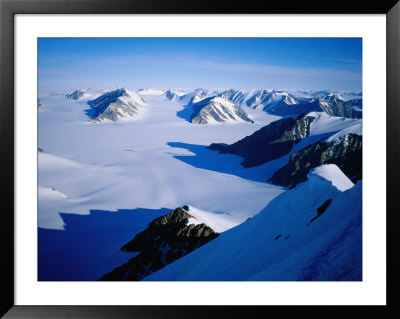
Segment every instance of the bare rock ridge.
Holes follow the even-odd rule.
[[[124,251],[139,252],[139,254],[131,259],[126,263],[100,278],[99,281],[138,281],[198,248],[219,236],[213,229],[204,224],[188,224],[189,219],[195,218],[187,212],[188,207],[177,208],[173,211],[152,221],[147,229],[139,233],[129,242],[120,249]]]
[[[307,181],[307,175],[311,169],[324,164],[336,164],[350,180],[354,183],[362,178],[362,136],[351,133],[329,142],[318,142],[307,147],[298,152],[291,154],[290,158],[287,164],[276,171],[268,181],[282,186],[293,187],[302,182]]]
[[[245,167],[252,167],[257,166],[278,158],[290,152],[295,144],[301,141],[302,138],[307,137],[310,133],[310,126],[315,118],[311,116],[301,115],[296,118],[286,118],[275,121],[257,131],[251,135],[244,138],[230,145],[213,143],[208,147],[221,153],[227,153],[241,156],[245,159],[241,164]]]

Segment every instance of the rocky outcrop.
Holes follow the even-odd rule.
[[[257,131],[251,135],[244,138],[230,145],[222,144],[211,144],[209,148],[223,153],[227,153],[241,156],[245,159],[241,164],[245,167],[250,167],[257,166],[278,158],[290,152],[295,144],[299,142],[302,138],[307,137],[310,133],[310,126],[315,118],[311,116],[301,115],[297,118],[286,118],[273,122]]]
[[[140,253],[131,259],[125,264],[115,269],[98,280],[105,281],[120,281],[124,280],[133,281],[137,281],[158,270],[214,239],[220,235],[211,228],[204,224],[189,224],[189,219],[196,219],[187,212],[188,207],[184,206],[173,211],[152,221],[147,229],[138,234],[129,242],[122,247],[120,250]]]
[[[362,118],[362,111],[354,106],[360,107],[362,103],[360,99],[356,100],[345,101],[338,99],[328,99],[322,100],[317,101],[321,110],[329,115],[338,117],[353,118]]]
[[[175,92],[171,90],[168,90],[168,91],[164,93],[166,98],[167,98],[167,99],[172,101],[173,100],[179,99],[179,95]]]
[[[239,105],[244,101],[247,96],[247,94],[240,90],[239,90],[230,89],[223,92],[218,95],[219,96],[223,98],[228,99],[235,103]]]
[[[267,181],[280,185],[288,187],[293,187],[298,184],[307,180],[307,175],[311,169],[324,164],[336,164],[350,180],[354,183],[362,178],[362,136],[351,133],[329,142],[318,142],[307,147],[298,152],[292,154],[287,164],[274,173],[272,177]]]

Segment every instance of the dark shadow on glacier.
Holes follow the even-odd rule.
[[[173,157],[183,162],[198,168],[222,173],[237,176],[244,179],[260,182],[266,182],[268,178],[272,175],[275,170],[285,165],[288,160],[285,156],[281,158],[253,168],[245,168],[240,164],[243,160],[243,158],[239,156],[230,154],[221,154],[217,151],[209,149],[204,145],[200,145],[177,142],[171,142],[167,143],[170,147],[186,149],[195,155],[173,155]]]
[[[273,174],[277,170],[287,164],[290,154],[298,151],[310,145],[325,139],[336,132],[330,132],[330,133],[311,136],[303,139],[298,143],[294,145],[292,150],[287,154],[279,158],[255,167],[245,168],[240,164],[243,161],[243,157],[231,154],[222,154],[215,150],[207,149],[208,145],[200,145],[177,142],[168,142],[167,145],[174,148],[179,148],[187,150],[194,154],[182,155],[177,155],[174,153],[170,154],[175,158],[183,162],[198,168],[222,173],[237,176],[244,179],[260,182],[266,182]]]
[[[139,232],[145,229],[151,221],[158,217],[166,214],[173,210],[168,208],[152,209],[139,208],[135,209],[120,209],[116,211],[91,210],[89,215],[59,213],[65,224],[65,230],[58,230],[38,228],[38,281],[95,281],[106,273],[126,262],[136,254],[119,251],[121,247],[129,241]]]
[[[183,108],[179,111],[176,114],[178,117],[183,119],[187,121],[187,122],[191,122],[192,118],[193,118],[192,113],[193,115],[193,108],[191,104],[190,104],[183,106]]]

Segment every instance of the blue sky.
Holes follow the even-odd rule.
[[[165,88],[263,88],[320,90],[318,89],[362,91],[362,38],[356,38],[39,38],[38,46],[39,89],[99,88],[104,89],[117,87],[140,88],[144,87]]]

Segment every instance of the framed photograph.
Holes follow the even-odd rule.
[[[6,318],[35,317],[207,317],[290,315],[307,317],[329,311],[335,316],[352,317],[357,314],[390,318],[400,314],[397,304],[398,260],[394,245],[398,242],[396,209],[397,151],[399,90],[400,5],[396,1],[306,2],[249,4],[244,8],[208,2],[199,7],[180,1],[15,1],[1,1],[1,134],[5,207],[1,218],[4,255],[2,259],[1,314]]]

